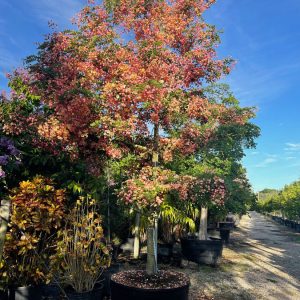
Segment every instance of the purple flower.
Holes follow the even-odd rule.
[[[9,166],[14,164],[19,166],[21,158],[21,153],[15,146],[12,140],[6,137],[1,136],[3,137],[0,137],[0,179],[1,179],[5,178],[6,174],[3,168],[4,166],[11,167]]]
[[[7,148],[12,145],[13,146],[12,142],[9,138],[5,137],[0,137],[0,147],[2,146],[3,148]]]
[[[7,155],[3,155],[1,156],[0,157],[0,167],[2,165],[3,166],[7,164],[9,160],[9,156]]]
[[[12,140],[6,137],[0,137],[0,150],[4,151],[4,155],[5,154],[17,157],[18,156],[20,155],[20,151],[14,145]]]

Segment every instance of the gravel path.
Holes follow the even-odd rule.
[[[215,300],[254,299],[271,300],[275,299],[286,300],[300,300],[300,234],[296,234],[282,226],[275,223],[268,218],[252,211],[248,216],[243,217],[238,229],[233,232],[230,244],[224,249],[222,262],[218,268],[202,267],[198,270],[198,266],[190,263],[184,267],[181,271],[188,273],[191,279],[191,294],[190,299],[194,300],[201,299],[205,299],[204,295],[210,297]]]

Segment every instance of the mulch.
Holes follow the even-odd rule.
[[[157,275],[149,275],[143,270],[130,270],[124,271],[113,275],[112,280],[120,284],[132,287],[147,289],[164,289],[181,287],[189,284],[189,280],[188,276],[182,273],[173,271],[163,270],[159,271]]]

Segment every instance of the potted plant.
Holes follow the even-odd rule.
[[[176,184],[172,186],[175,188],[175,195],[172,191],[171,197],[167,197],[161,207],[161,216],[159,224],[158,249],[158,260],[164,263],[172,263],[180,265],[180,248],[179,241],[180,243],[180,238],[187,229],[190,232],[195,232],[196,228],[196,225],[193,218],[196,211],[188,202],[183,203],[177,196],[176,190]]]
[[[222,254],[223,245],[221,240],[215,239],[209,239],[207,233],[208,208],[213,205],[223,205],[226,194],[224,180],[216,176],[207,176],[210,174],[206,174],[206,176],[199,177],[187,176],[182,176],[182,188],[188,192],[185,194],[185,198],[193,203],[197,207],[199,207],[199,228],[198,237],[189,237],[181,239],[182,250],[183,256],[189,260],[201,264],[216,265]]]
[[[103,271],[110,263],[110,255],[108,247],[106,246],[100,217],[96,210],[95,201],[89,198],[80,197],[75,206],[68,215],[66,225],[59,233],[61,240],[57,243],[56,253],[52,258],[52,270],[58,274],[60,281],[64,286],[67,297],[71,300],[75,299],[90,300],[95,298],[100,300],[102,296],[103,285],[100,281],[100,277]]]
[[[141,171],[137,177],[127,180],[124,184],[119,194],[120,198],[126,203],[134,207],[148,218],[147,239],[147,262],[146,271],[140,270],[126,271],[120,272],[112,276],[111,281],[111,297],[113,300],[118,299],[157,299],[162,296],[168,299],[187,299],[189,286],[189,278],[185,275],[181,273],[168,271],[159,271],[157,265],[157,220],[160,213],[161,206],[165,199],[173,188],[173,184],[176,177],[174,172],[158,167],[145,166]]]
[[[6,236],[3,258],[1,262],[1,277],[6,279],[6,284],[9,289],[9,299],[41,299],[41,284],[45,284],[51,277],[49,267],[49,260],[57,240],[57,231],[62,224],[65,214],[64,206],[65,204],[65,191],[60,189],[55,189],[53,182],[49,179],[38,176],[31,181],[24,181],[19,184],[19,187],[10,192],[10,200],[12,204],[12,209],[11,218]]]
[[[225,244],[228,244],[230,236],[230,231],[234,229],[234,222],[232,221],[221,221],[219,222],[218,223],[218,229],[220,232],[220,236],[222,240]]]

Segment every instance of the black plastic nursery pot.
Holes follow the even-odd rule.
[[[164,263],[169,263],[171,261],[173,254],[173,245],[171,244],[166,244],[168,243],[162,244],[163,243],[158,243],[157,252],[158,257],[158,261]]]
[[[8,291],[6,290],[0,290],[0,299],[3,300],[7,300],[8,298]]]
[[[235,228],[238,227],[241,217],[237,214],[234,215],[230,216],[227,216],[226,218],[226,222],[231,222],[233,223],[233,227]]]
[[[103,284],[99,284],[91,291],[79,293],[72,290],[68,290],[66,291],[66,295],[68,300],[101,300],[103,297],[103,290],[104,286]]]
[[[217,238],[206,240],[199,240],[195,238],[186,238],[181,240],[182,252],[183,256],[188,260],[194,262],[198,264],[203,264],[207,265],[216,266],[222,255],[223,247],[223,243],[221,239],[215,239]]]
[[[229,242],[230,236],[230,230],[228,229],[220,229],[220,236],[222,241],[226,244],[230,243]]]
[[[297,223],[295,221],[291,221],[291,227],[292,229],[296,229],[296,227]]]
[[[230,230],[234,229],[234,222],[219,222],[219,227],[220,231],[222,229],[226,229]]]
[[[42,295],[40,286],[27,286],[23,287],[17,287],[9,288],[8,293],[8,299],[11,300],[40,300],[42,299]]]
[[[111,264],[109,268],[105,269],[102,274],[101,279],[103,280],[104,284],[104,288],[103,292],[104,296],[108,296],[108,298],[111,294],[111,289],[110,284],[111,280],[111,276],[116,273],[120,271],[120,265],[118,264]]]
[[[60,296],[62,291],[58,285],[56,284],[47,284],[41,286],[41,288],[42,297],[43,297],[47,299],[49,298],[52,299],[59,299]]]
[[[111,300],[188,300],[188,294],[190,282],[188,277],[182,273],[170,271],[161,271],[156,275],[151,278],[147,275],[145,271],[135,270],[125,271],[113,275],[111,279]],[[165,286],[160,288],[160,277]]]

